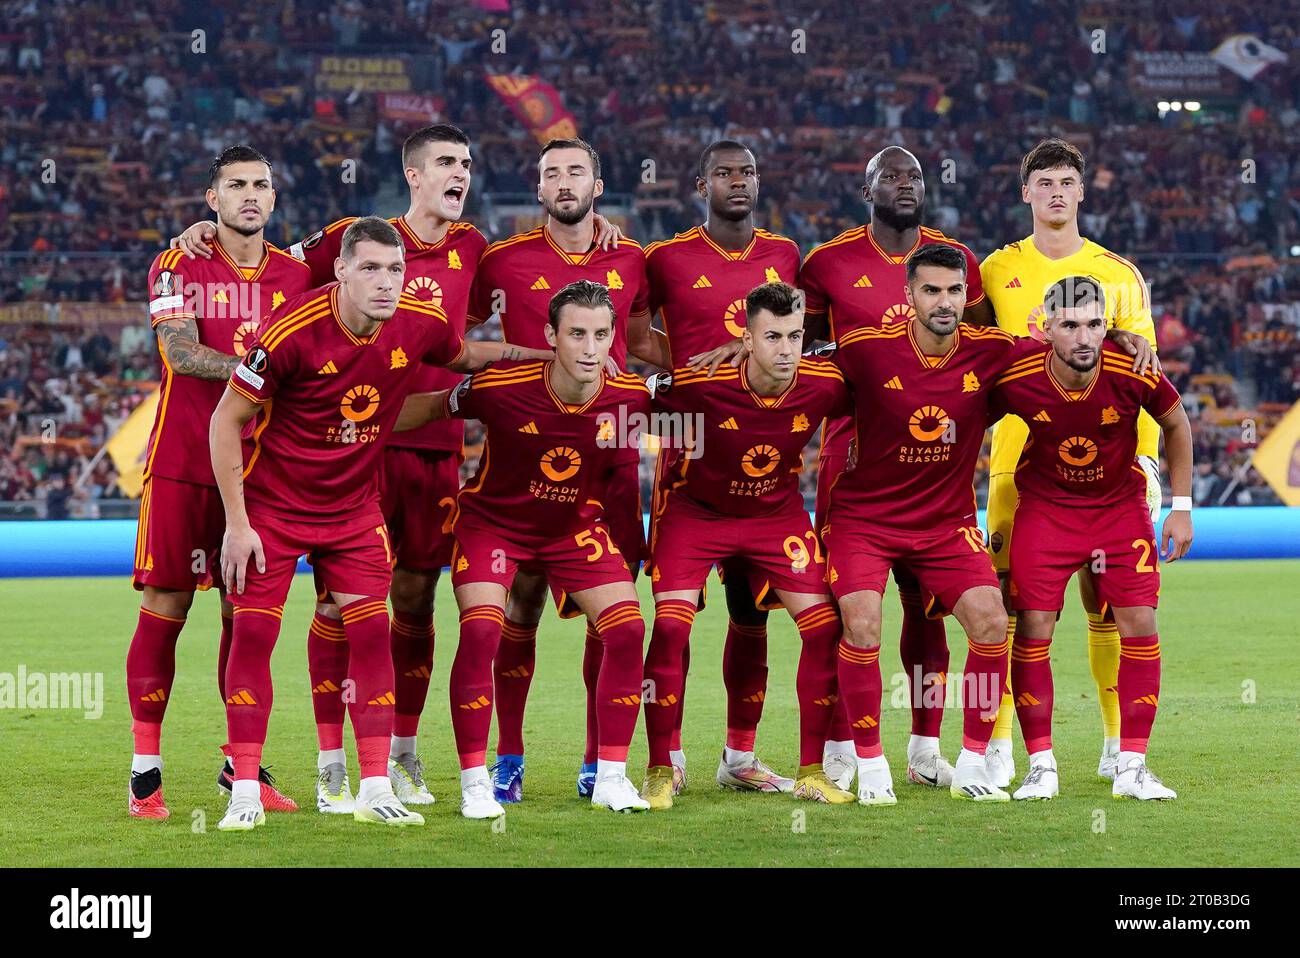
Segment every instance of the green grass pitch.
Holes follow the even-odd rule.
[[[691,786],[671,812],[625,817],[595,810],[573,793],[583,736],[582,627],[546,616],[526,723],[528,758],[524,805],[509,808],[503,829],[459,818],[457,769],[448,716],[447,679],[457,639],[455,607],[444,579],[438,597],[436,670],[419,739],[429,785],[438,799],[423,828],[389,830],[314,811],[315,746],[304,645],[311,607],[310,583],[295,583],[274,662],[277,689],[266,756],[284,789],[304,807],[297,815],[269,815],[266,826],[250,834],[222,834],[214,828],[225,808],[214,784],[225,727],[213,677],[217,643],[217,596],[199,595],[178,650],[178,676],[164,729],[165,793],[173,816],[166,822],[129,820],[125,811],[131,737],[122,668],[136,618],[137,596],[123,579],[0,580],[0,608],[5,609],[0,672],[102,672],[106,702],[99,720],[69,710],[0,708],[0,742],[8,807],[0,819],[0,845],[9,866],[488,865],[855,865],[1296,866],[1300,855],[1290,835],[1300,794],[1293,771],[1300,711],[1299,562],[1188,562],[1166,568],[1160,619],[1164,665],[1161,703],[1150,764],[1180,795],[1172,804],[1117,802],[1095,774],[1101,731],[1088,667],[1083,616],[1073,592],[1055,641],[1056,749],[1063,796],[1054,802],[977,806],[905,782],[906,709],[890,706],[890,687],[902,678],[896,647],[897,599],[887,596],[884,736],[900,800],[892,809],[814,806],[783,796],[722,793],[712,781],[725,726],[720,667],[725,616],[720,589],[696,622],[684,737]],[[784,612],[770,618],[770,690],[758,738],[759,756],[789,775],[796,766],[795,630]],[[954,708],[944,718],[944,751],[955,760],[962,718]],[[628,764],[639,785],[646,747],[640,727]],[[954,667],[965,661],[960,628],[949,620]],[[355,788],[358,775],[349,731],[350,774]],[[1018,772],[1027,763],[1016,731]]]

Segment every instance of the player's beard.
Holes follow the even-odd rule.
[[[922,320],[923,325],[932,333],[937,336],[943,337],[952,334],[960,320],[960,314],[952,314],[948,316],[940,314],[938,319],[955,319],[952,329],[937,329],[934,321],[936,317],[936,313],[931,313]]]
[[[872,211],[873,218],[879,219],[884,225],[901,232],[919,227],[923,220],[924,210],[924,203],[920,203],[909,213],[902,213],[892,207],[880,206],[873,206]]]
[[[1100,357],[1100,350],[1092,350],[1092,357],[1090,361],[1086,363],[1082,363],[1076,359],[1073,351],[1063,356],[1058,353],[1063,362],[1072,369],[1080,373],[1087,373],[1094,369],[1099,361]]]
[[[595,194],[584,197],[577,197],[578,205],[570,210],[560,210],[558,206],[546,201],[542,202],[549,216],[563,224],[571,226],[580,222],[588,215],[592,208]]]
[[[262,222],[255,226],[248,225],[237,221],[228,221],[223,218],[221,221],[223,225],[243,236],[253,236],[261,232],[265,226],[265,218]]]

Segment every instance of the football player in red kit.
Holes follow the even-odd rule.
[[[310,287],[309,270],[300,262],[264,241],[264,228],[275,205],[271,166],[262,154],[247,146],[234,146],[222,152],[211,165],[206,200],[219,217],[213,228],[212,259],[188,262],[178,250],[158,254],[149,273],[149,310],[163,362],[164,376],[153,430],[149,440],[135,554],[133,583],[142,593],[139,621],[127,655],[126,672],[134,745],[127,809],[132,817],[167,818],[169,813],[162,794],[161,729],[175,674],[175,646],[197,591],[223,585],[213,574],[225,521],[207,450],[207,426],[230,374],[239,363],[264,316]],[[223,594],[217,683],[224,702],[224,675],[233,627],[231,606]],[[268,811],[295,811],[297,803],[279,792],[266,769],[260,770],[261,798]],[[218,776],[219,786],[229,790],[231,770],[228,760]]]
[[[967,299],[964,322],[989,326],[988,303],[982,288],[977,257],[968,248],[923,224],[927,187],[917,157],[900,146],[888,146],[868,160],[861,193],[871,212],[870,223],[848,230],[807,254],[800,272],[800,284],[806,293],[809,337],[834,341],[860,328],[885,326],[910,321],[915,314],[906,297],[906,258],[924,244],[946,243],[961,251],[967,261]],[[910,689],[912,726],[908,747],[908,779],[916,784],[949,788],[953,769],[940,752],[939,739],[944,709],[942,691],[948,668],[949,652],[942,618],[927,617],[923,608],[925,600],[915,576],[904,563],[896,563],[892,570],[903,611],[899,651]],[[819,533],[826,519],[832,484],[846,465],[853,431],[851,416],[826,423],[818,461],[815,527]],[[844,702],[840,700],[824,759],[827,772],[842,788],[849,788],[856,773],[854,746]]]
[[[425,415],[480,419],[488,431],[478,470],[461,491],[454,528],[453,585],[460,610],[461,635],[450,678],[451,715],[461,769],[462,814],[470,819],[496,818],[505,812],[495,795],[485,760],[494,691],[492,663],[501,640],[508,592],[521,569],[545,577],[559,606],[571,599],[593,624],[604,650],[595,684],[599,737],[592,805],[618,811],[641,811],[649,807],[626,776],[626,760],[641,702],[643,623],[629,565],[598,498],[608,489],[609,473],[621,467],[624,448],[639,448],[639,421],[644,423],[649,407],[648,389],[634,374],[609,374],[605,367],[615,336],[615,306],[606,287],[584,279],[564,287],[550,301],[545,337],[555,350],[554,361],[508,364],[471,377],[451,392],[412,398],[427,401]]]
[[[650,575],[655,598],[655,624],[646,662],[646,722],[650,761],[642,794],[654,810],[673,807],[673,770],[670,753],[684,677],[683,658],[700,595],[711,568],[731,558],[742,560],[760,608],[786,607],[798,629],[802,645],[796,685],[800,711],[800,767],[793,791],[796,797],[825,803],[850,803],[855,796],[831,783],[822,768],[822,752],[836,701],[836,652],[841,636],[840,619],[828,591],[821,547],[811,526],[799,487],[803,448],[827,415],[843,415],[852,408],[848,389],[834,364],[800,357],[805,322],[797,289],[778,281],[757,286],[747,295],[745,341],[748,356],[737,369],[726,365],[712,376],[685,368],[653,380],[657,431],[683,435],[687,444],[661,478],[662,493],[651,544]],[[751,746],[743,764],[755,764]]]
[[[1190,423],[1175,387],[1161,373],[1134,373],[1128,355],[1106,341],[1106,301],[1102,282],[1087,276],[1067,276],[1044,292],[1044,342],[1022,341],[1008,369],[997,379],[991,398],[992,415],[1013,414],[1024,420],[1031,434],[1015,471],[1019,498],[1010,546],[1010,602],[1017,615],[1010,670],[1017,711],[1031,766],[1013,799],[1052,799],[1058,794],[1059,776],[1050,738],[1054,695],[1049,649],[1068,580],[1084,566],[1105,611],[1119,630],[1120,757],[1112,795],[1147,800],[1177,797],[1146,767],[1145,754],[1158,703],[1161,661],[1155,614],[1160,588],[1159,557],[1173,562],[1186,554],[1192,541],[1191,504],[1192,446]],[[1174,500],[1162,532],[1163,552],[1157,545],[1147,502],[1145,473],[1135,462],[1138,417],[1144,409],[1162,428]]]
[[[211,458],[227,519],[221,558],[223,577],[235,608],[234,636],[227,672],[227,718],[234,772],[231,802],[220,830],[249,830],[265,821],[256,778],[272,700],[270,658],[297,559],[306,553],[340,608],[350,650],[349,679],[356,695],[349,708],[357,741],[362,778],[353,814],[358,821],[395,825],[423,823],[395,797],[387,771],[394,702],[387,601],[393,551],[379,507],[379,466],[383,447],[423,361],[466,371],[499,359],[548,355],[495,343],[465,344],[438,308],[402,296],[405,246],[395,227],[380,218],[366,216],[346,230],[335,272],[340,282],[298,297],[262,331],[234,372],[211,420]],[[257,416],[251,451],[242,448],[241,432]]]

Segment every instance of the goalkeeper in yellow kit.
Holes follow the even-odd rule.
[[[1130,262],[1080,235],[1077,216],[1084,194],[1085,159],[1076,147],[1060,139],[1043,140],[1023,158],[1021,168],[1022,200],[1032,208],[1033,234],[992,253],[981,266],[981,278],[999,327],[1014,335],[1042,338],[1043,294],[1054,282],[1072,275],[1089,275],[1103,283],[1108,324],[1142,335],[1156,347],[1148,289],[1138,269]],[[1098,601],[1088,568],[1077,578],[1088,621],[1089,661],[1098,690],[1104,741],[1098,775],[1113,780],[1120,745],[1119,732],[1120,712],[1116,689],[1120,652],[1119,634]],[[994,426],[987,521],[989,548],[1005,590],[1016,499],[1015,470],[1029,432],[1022,418],[1008,415]],[[1162,501],[1158,462],[1160,427],[1145,411],[1138,422],[1137,460],[1147,477],[1147,499],[1155,522]],[[986,758],[994,784],[1004,789],[1015,775],[1011,749],[1012,693],[1004,696]],[[1010,613],[1007,636],[1012,640],[1017,615]]]

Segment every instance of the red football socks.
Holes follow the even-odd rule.
[[[950,659],[943,619],[930,619],[926,617],[920,591],[915,587],[900,587],[899,593],[903,611],[900,656],[908,680],[911,705],[913,735],[939,738],[943,714],[944,687]],[[921,680],[918,686],[918,672]]]
[[[743,625],[729,620],[724,650],[722,671],[724,684],[727,694],[727,747],[740,751],[753,751],[756,729],[761,719],[766,692],[768,671],[767,660],[767,624]]]
[[[218,653],[217,678],[219,693],[223,702],[226,696],[225,691],[225,680],[231,646],[233,639],[234,620],[232,615],[227,615],[223,613],[221,617],[221,632]]]
[[[317,730],[319,748],[324,752],[343,748],[343,729],[346,707],[343,697],[343,688],[349,665],[349,649],[342,622],[324,615],[317,611],[314,615],[308,634],[307,649],[309,675],[312,691],[312,704]]]
[[[795,619],[802,643],[796,682],[800,721],[800,766],[814,765],[822,762],[824,744],[837,701],[837,661],[836,652],[842,633],[841,622],[835,606],[830,603],[820,603],[804,610]]]
[[[1161,664],[1158,634],[1130,637],[1121,636],[1118,684],[1118,694],[1120,706],[1120,750],[1145,753],[1158,706]]]
[[[387,776],[388,745],[392,734],[395,698],[393,663],[389,640],[390,631],[387,606],[385,597],[367,596],[340,607],[349,651],[348,679],[352,682],[353,695],[347,707],[359,749],[361,778]],[[372,749],[361,750],[362,739],[383,740],[382,756]]]
[[[178,637],[186,622],[185,618],[170,617],[141,608],[138,617],[137,626],[129,648],[126,664],[127,689],[131,713],[135,721],[153,724],[161,724],[171,692],[176,670],[175,653]],[[137,741],[136,754],[158,754],[142,751]]]
[[[604,761],[625,762],[636,724],[641,702],[643,671],[644,626],[638,602],[631,600],[616,603],[608,607],[598,616],[595,624],[603,650],[596,690],[599,736],[598,759]]]
[[[838,644],[838,673],[839,693],[850,720],[849,724],[857,755],[861,758],[877,757],[883,754],[879,730],[882,695],[882,680],[879,665],[880,648],[857,648],[842,640]],[[820,750],[815,761],[821,761]]]
[[[434,656],[435,634],[432,612],[415,614],[394,610],[390,627],[390,645],[393,663],[395,692],[394,736],[411,737],[417,735],[419,720],[426,701]]]
[[[683,663],[696,610],[695,601],[671,600],[656,601],[652,635],[644,665],[644,673],[650,692],[646,699],[645,722],[649,747],[648,765],[653,766],[670,766],[670,749],[679,748],[680,731],[677,722],[684,678]]]
[[[995,724],[1006,679],[1010,640],[1004,638],[1002,642],[988,645],[980,645],[968,639],[968,655],[965,667],[963,697],[964,720],[963,725],[963,747],[978,754],[985,754]]]
[[[1012,646],[1010,671],[1011,685],[1015,692],[1015,707],[1027,751],[1031,755],[1052,748],[1052,721],[1054,689],[1050,658],[1051,639],[1031,639],[1017,633]]]
[[[498,732],[497,755],[520,755],[524,754],[523,724],[526,702],[535,668],[537,624],[524,625],[505,618],[493,665],[493,674]]]
[[[453,731],[462,770],[485,765],[487,740],[491,722],[493,685],[492,664],[500,640],[504,619],[504,609],[494,605],[478,605],[462,610],[460,617],[460,636],[449,679],[449,693]]]
[[[586,736],[583,762],[588,765],[597,761],[599,742],[599,711],[597,701],[597,690],[603,657],[603,645],[598,628],[587,621],[582,672],[586,695]]]
[[[226,716],[232,763],[237,780],[257,779],[262,746],[265,742],[273,695],[270,662],[280,628],[282,608],[235,607],[233,638],[226,674]]]

